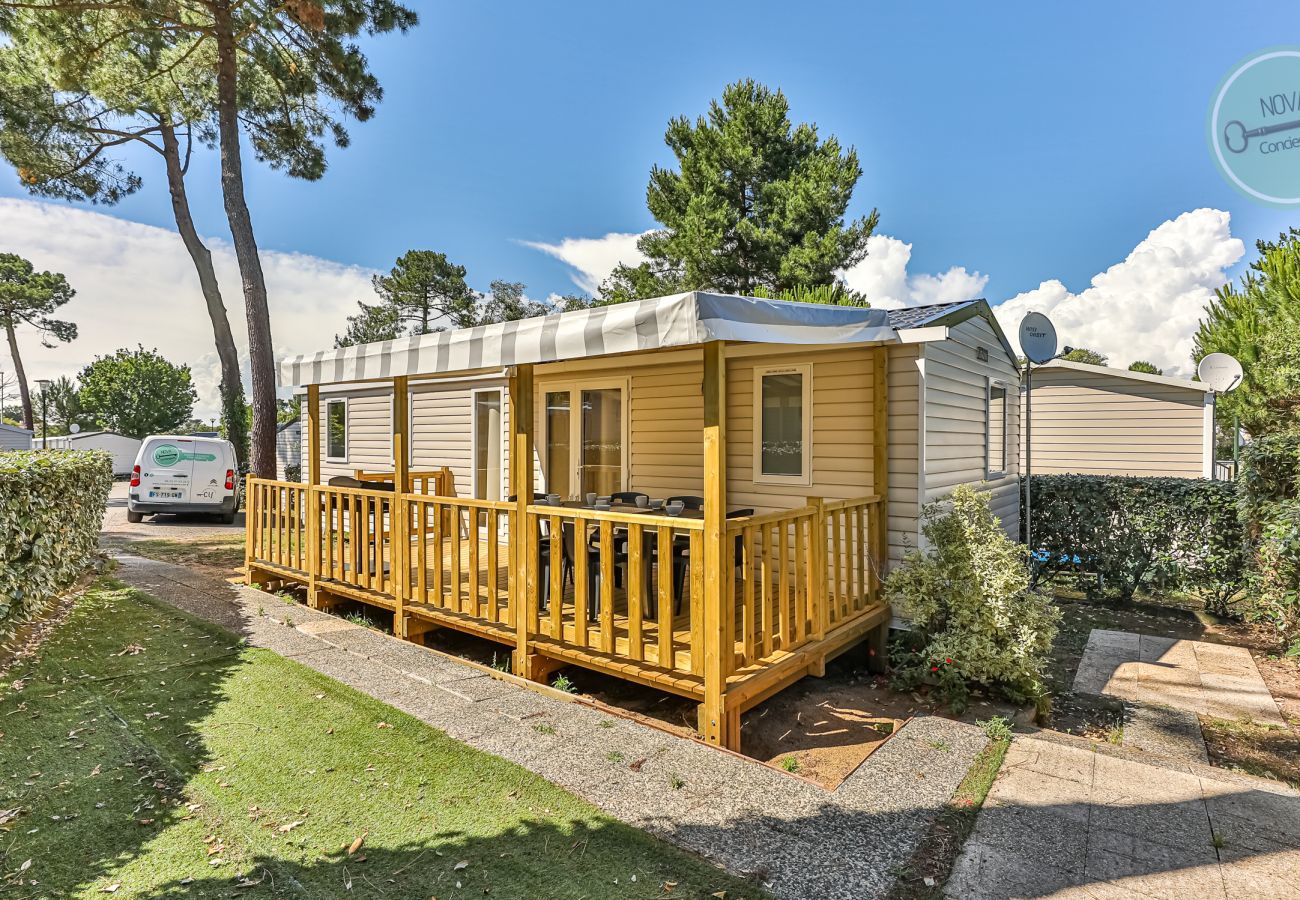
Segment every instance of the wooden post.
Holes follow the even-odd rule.
[[[410,508],[403,496],[412,490],[410,476],[408,376],[400,375],[393,378],[392,446],[394,461],[394,495],[390,510],[391,560],[394,590],[394,634],[409,639],[415,636],[409,627],[405,607],[409,594],[409,567],[410,551],[409,530]],[[377,564],[382,568],[382,559]]]
[[[725,342],[716,341],[704,344],[703,357],[704,367],[703,390],[704,424],[703,439],[704,461],[703,600],[703,648],[693,647],[693,652],[703,651],[704,699],[699,711],[699,730],[708,743],[739,750],[739,716],[726,708],[726,682],[734,657],[734,610],[724,608],[724,600],[732,593],[725,590],[724,577],[733,577],[726,529],[726,377]]]
[[[534,542],[530,539],[532,531],[526,511],[533,499],[533,465],[534,373],[532,364],[517,365],[509,384],[510,406],[510,442],[509,446],[510,488],[516,499],[515,527],[508,537],[515,549],[516,571],[509,602],[515,617],[516,629],[516,646],[513,662],[514,673],[523,677],[530,677],[529,642],[530,629],[535,628],[537,587],[532,555]]]
[[[320,608],[320,590],[318,584],[320,573],[321,516],[320,509],[321,495],[319,491],[322,441],[321,434],[319,384],[310,384],[307,388],[307,426],[305,430],[303,445],[307,458],[307,497],[309,554],[307,603],[313,608]]]
[[[250,585],[257,583],[256,578],[253,573],[253,569],[255,530],[255,518],[260,514],[258,492],[258,486],[254,477],[250,476],[244,480],[243,486],[244,494],[245,530],[245,574],[244,583]]]

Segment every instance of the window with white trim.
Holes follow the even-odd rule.
[[[347,399],[329,399],[326,404],[326,460],[332,462],[347,462]]]
[[[755,369],[754,478],[755,482],[808,484],[810,476],[811,446],[811,365],[760,367]]]
[[[1009,390],[1005,383],[989,380],[987,388],[986,411],[986,480],[1005,475],[1007,470],[1007,454],[1009,410]]]

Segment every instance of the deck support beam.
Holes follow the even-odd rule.
[[[705,343],[703,350],[704,468],[703,599],[704,699],[699,710],[699,731],[708,743],[733,749],[739,749],[739,711],[726,709],[726,681],[734,660],[734,610],[724,608],[732,593],[725,587],[733,568],[727,546],[726,507],[726,347],[723,341]]]
[[[537,577],[531,557],[527,508],[533,498],[534,408],[534,372],[532,363],[515,366],[509,385],[510,409],[510,442],[509,446],[510,490],[516,499],[515,528],[511,538],[514,543],[515,568],[511,601],[514,610],[517,639],[513,660],[514,674],[534,680],[539,667],[530,663],[529,635],[536,627]]]
[[[321,450],[321,434],[319,384],[312,384],[307,386],[307,425],[304,446],[307,457],[307,489],[306,494],[308,529],[308,569],[307,604],[313,608],[320,608],[320,589],[318,584],[320,568],[321,546],[321,534],[320,495],[316,489],[320,484]]]

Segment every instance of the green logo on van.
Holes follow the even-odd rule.
[[[152,457],[154,464],[163,467],[169,467],[173,466],[183,458],[183,454],[176,446],[168,444],[163,444],[154,449]]]
[[[164,468],[171,467],[181,461],[191,461],[210,462],[216,460],[216,455],[211,453],[188,453],[182,451],[174,445],[164,444],[155,448],[152,455],[153,461],[156,465]]]

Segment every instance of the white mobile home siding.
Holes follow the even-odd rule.
[[[925,412],[923,500],[927,503],[947,495],[959,484],[970,483],[990,493],[992,512],[1001,520],[1004,530],[1013,537],[1019,536],[1019,461],[1016,452],[1019,430],[1018,391],[1019,373],[989,323],[981,317],[974,317],[951,327],[948,340],[925,344],[924,404]],[[990,378],[1007,386],[1008,417],[1004,473],[987,481],[987,389]],[[986,351],[987,360],[979,360],[979,349]]]
[[[919,530],[919,507],[921,496],[921,420],[923,352],[920,344],[891,346],[888,359],[888,417],[889,439],[888,481],[889,567],[899,563],[907,551],[918,548]]]
[[[1140,380],[1103,370],[1092,372],[1063,367],[1049,366],[1033,370],[1032,467],[1033,474],[1077,473],[1105,475],[1209,477],[1213,436],[1213,395],[1196,388]],[[1022,460],[1026,449],[1021,441]]]
[[[25,429],[3,423],[0,423],[0,452],[16,450],[31,450],[33,445],[33,432]]]
[[[380,388],[359,386],[345,390],[321,389],[320,394],[320,424],[317,446],[321,455],[321,481],[326,484],[330,478],[342,475],[352,476],[357,468],[369,471],[393,471],[391,427],[392,390],[386,386]],[[331,460],[325,455],[328,423],[328,403],[337,400],[344,400],[347,405],[347,423],[346,460]],[[304,479],[309,470],[306,455],[309,450],[307,441],[302,441]],[[308,410],[304,397],[303,410],[304,431],[306,431]]]

